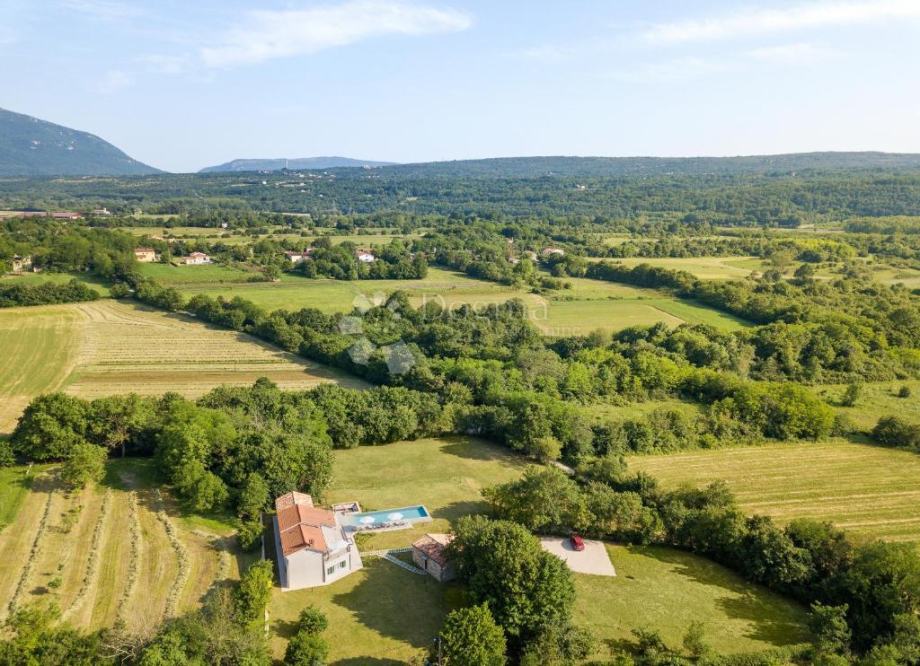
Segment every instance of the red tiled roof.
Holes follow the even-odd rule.
[[[307,549],[324,552],[329,550],[321,527],[336,528],[334,512],[313,506],[312,499],[309,495],[292,491],[276,499],[276,516],[283,553],[287,555],[301,549]]]
[[[443,567],[447,564],[447,559],[445,549],[453,539],[453,535],[443,534],[427,534],[414,542],[412,546]]]

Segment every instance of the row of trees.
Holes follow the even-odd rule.
[[[33,285],[25,284],[0,284],[0,308],[80,302],[91,301],[100,298],[99,292],[78,280],[74,279],[64,283],[45,282]]]

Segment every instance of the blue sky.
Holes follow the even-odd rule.
[[[712,0],[504,1],[439,0],[0,0],[0,106],[99,134],[138,159],[167,170],[187,171],[239,157],[299,157],[328,154],[404,162],[514,155],[730,155],[822,150],[876,150],[920,152],[920,0],[753,0],[744,3]]]

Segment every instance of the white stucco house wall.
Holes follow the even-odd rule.
[[[336,581],[363,567],[361,556],[352,536],[340,522],[339,515],[331,510],[315,507],[310,495],[291,491],[275,500],[276,513],[273,520],[279,577],[282,589],[291,590],[326,585]]]

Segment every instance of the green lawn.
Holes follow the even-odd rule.
[[[25,466],[14,466],[12,467],[0,467],[0,532],[6,526],[13,522],[17,515],[20,507],[29,490],[33,476],[32,470]]]
[[[269,607],[272,652],[276,658],[282,658],[287,641],[294,632],[294,624],[302,608],[312,604],[321,609],[329,619],[329,626],[323,635],[330,647],[329,664],[336,666],[396,666],[407,662],[427,649],[437,634],[447,612],[462,604],[463,592],[456,585],[442,585],[429,576],[420,576],[406,571],[387,561],[367,557],[364,568],[329,586],[286,592],[276,589]]]
[[[608,551],[617,573],[616,577],[576,575],[577,601],[574,615],[575,623],[590,627],[600,641],[597,657],[607,656],[605,644],[632,638],[631,630],[638,628],[658,630],[669,647],[680,649],[682,637],[692,621],[704,622],[706,642],[720,654],[759,651],[775,647],[807,642],[809,635],[806,628],[807,614],[804,608],[766,589],[747,582],[718,564],[692,554],[667,548],[608,545]]]
[[[361,547],[373,549],[406,546],[426,532],[447,532],[458,517],[485,510],[480,489],[517,478],[527,462],[507,449],[474,438],[454,437],[410,441],[375,447],[363,447],[335,452],[334,479],[326,497],[330,503],[358,500],[364,510],[376,510],[424,504],[435,520],[412,529],[362,537]]]
[[[147,263],[138,265],[138,272],[144,277],[154,279],[164,286],[181,288],[185,286],[213,284],[217,286],[223,283],[245,283],[254,278],[259,279],[261,274],[217,264],[187,265],[176,266],[162,263]]]
[[[725,480],[746,512],[771,516],[782,523],[801,517],[832,522],[859,541],[878,538],[895,541],[920,541],[920,490],[916,481],[920,476],[920,455],[911,452],[837,440],[818,443],[786,443],[629,458],[632,470],[647,472],[671,489],[685,482],[700,486],[718,480]]]

